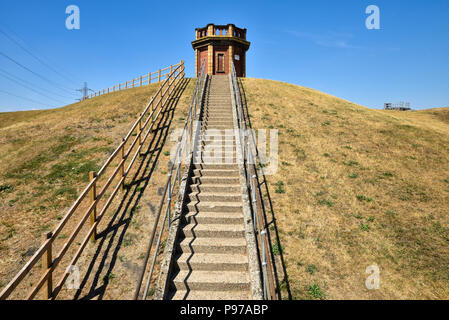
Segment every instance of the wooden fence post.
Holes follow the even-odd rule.
[[[138,139],[139,147],[142,143],[142,135],[141,118],[142,114],[139,114],[139,120],[137,128],[138,132]],[[139,155],[142,155],[141,149],[140,148]]]
[[[152,73],[150,72],[148,75],[148,84],[151,84],[151,77]]]
[[[142,87],[142,75],[140,78],[140,87]]]
[[[121,150],[121,156],[122,162],[124,158],[124,151],[125,143],[123,143]],[[121,176],[124,177],[124,167],[125,163],[123,162],[123,164],[121,166],[120,173],[121,171]],[[123,179],[122,186],[122,190],[126,189],[125,188],[125,182]],[[125,142],[125,139],[121,140],[124,142]]]
[[[161,80],[161,69],[159,69],[158,72],[158,82],[162,81]]]
[[[121,89],[121,84],[119,84],[118,87],[118,91],[122,90]]]
[[[47,249],[44,253],[42,257],[42,269],[44,273],[48,271],[52,264],[52,243],[50,243]],[[47,300],[51,298],[52,292],[53,290],[52,273],[50,273],[43,287],[43,300]],[[53,232],[50,232],[44,235],[44,242],[48,240],[53,236]]]
[[[90,190],[90,200],[91,204],[96,201],[96,183],[95,181]],[[90,215],[90,219],[91,227],[95,224],[97,216],[97,211],[96,204]],[[92,182],[96,177],[96,173],[92,170],[89,174],[90,182]],[[97,233],[95,228],[90,238],[91,242],[95,242]]]

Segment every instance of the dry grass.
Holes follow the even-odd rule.
[[[80,192],[87,185],[89,171],[98,169],[117,146],[157,89],[156,85],[127,90],[95,98],[58,109],[0,114],[0,291],[41,244],[41,234],[53,229]],[[133,290],[143,254],[152,225],[154,212],[157,208],[160,196],[158,190],[165,183],[168,157],[164,155],[174,143],[162,138],[152,146],[161,146],[157,158],[153,153],[137,162],[143,166],[131,172],[140,183],[133,183],[112,206],[99,228],[101,238],[88,246],[79,263],[81,275],[90,274],[84,278],[84,290],[77,293],[77,298],[132,298]],[[162,129],[160,135],[183,124],[182,118],[186,112],[193,88],[191,80],[184,92],[175,110],[168,113],[170,128]],[[63,290],[61,298],[71,298],[75,293]],[[62,234],[62,239],[69,234]]]
[[[303,87],[267,80],[243,79],[253,128],[279,128],[279,169],[276,175],[267,177],[279,228],[293,299],[323,298],[328,299],[449,299],[449,108],[414,112],[404,112],[373,110]],[[374,264],[380,267],[380,290],[366,290],[366,267]],[[275,193],[281,180],[285,193]]]

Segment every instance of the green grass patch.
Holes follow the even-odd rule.
[[[372,200],[372,198],[367,197],[363,195],[356,195],[357,200],[362,201],[371,202]]]
[[[279,243],[276,243],[272,245],[272,251],[274,255],[279,255],[283,252],[284,248],[283,246],[278,244]]]
[[[312,265],[307,265],[306,267],[306,271],[310,274],[312,275],[313,274],[318,271],[317,267],[315,265],[311,264]]]
[[[282,194],[284,194],[285,193],[284,184],[282,181],[278,181],[276,184],[277,189],[276,187],[275,192],[275,193]]]
[[[324,293],[318,284],[311,284],[307,289],[308,294],[312,297],[316,299],[323,299],[325,295],[324,294]]]
[[[13,187],[12,185],[8,184],[3,184],[5,185],[0,185],[0,193],[8,193],[12,192],[14,188]]]
[[[318,202],[321,205],[325,205],[329,207],[333,207],[334,206],[334,202],[331,201],[326,199],[319,199]]]
[[[369,231],[370,229],[369,225],[367,224],[362,224],[364,223],[360,224],[360,230],[363,231]]]

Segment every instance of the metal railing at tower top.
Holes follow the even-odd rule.
[[[146,253],[142,270],[139,278],[134,297],[135,300],[141,299],[145,300],[148,295],[156,261],[160,248],[166,222],[169,230],[171,225],[173,212],[174,213],[172,200],[174,195],[178,194],[178,202],[181,195],[179,194],[183,173],[189,169],[198,138],[196,129],[199,124],[197,120],[199,119],[201,104],[204,94],[204,86],[207,76],[205,72],[205,62],[203,62],[201,68],[200,73],[197,78],[194,92],[182,133],[179,138],[175,154],[172,159],[166,182],[150,238]],[[141,287],[144,282],[148,267],[150,268],[146,277],[145,285],[143,294],[141,297]],[[150,266],[148,263],[152,251],[154,252]],[[161,222],[161,213],[165,210],[164,216]],[[157,240],[154,246],[154,241],[157,234]]]
[[[264,299],[271,300],[277,300],[279,297],[279,292],[276,285],[272,251],[268,231],[268,225],[262,201],[262,195],[259,182],[257,169],[259,168],[260,175],[264,177],[263,163],[258,154],[256,142],[253,130],[249,130],[246,121],[246,117],[241,99],[240,90],[234,64],[232,61],[232,68],[231,77],[233,96],[234,94],[238,126],[238,135],[235,139],[239,139],[242,158],[240,160],[245,169],[246,177],[246,186],[248,191],[250,208],[252,212],[253,224],[255,234],[258,248],[259,259],[261,266]]]

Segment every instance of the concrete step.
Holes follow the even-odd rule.
[[[187,207],[190,212],[194,212],[196,210],[200,212],[202,211],[213,212],[241,212],[242,210],[242,201],[240,200],[241,201],[222,203],[224,202],[216,202],[208,201],[196,202],[198,201],[187,203]]]
[[[219,137],[213,137],[213,138],[210,136],[206,138],[201,140],[200,145],[202,146],[206,146],[213,145],[213,143],[220,143],[221,140],[222,147],[228,149],[235,148],[235,141],[234,137],[225,137],[227,136]]]
[[[204,158],[196,157],[193,160],[193,164],[205,164],[210,165],[215,164],[219,165],[224,164],[238,164],[236,157],[230,158],[231,159],[219,158],[210,158],[202,157]]]
[[[239,176],[239,172],[238,168],[233,168],[231,169],[194,169],[194,177],[237,177]]]
[[[192,223],[184,226],[181,231],[187,237],[193,237],[202,238],[200,237],[209,238],[214,238],[218,237],[223,238],[233,238],[244,237],[245,232],[244,228],[243,223],[235,224],[200,224]]]
[[[240,168],[234,164],[195,164],[194,167],[196,169],[234,169],[238,170]]]
[[[231,193],[227,192],[225,193],[203,192],[199,193],[195,192],[193,192],[189,194],[189,198],[191,202],[205,202],[203,201],[210,202],[235,202],[242,201],[241,193]]]
[[[177,247],[178,252],[208,253],[235,253],[246,254],[247,250],[247,246],[245,238],[231,238],[227,237],[219,238],[216,237],[212,238],[185,237],[179,244],[178,249]]]
[[[241,192],[241,186],[237,184],[233,185],[229,185],[229,184],[225,185],[205,184],[193,184],[190,186],[192,192],[218,192],[216,193],[227,192],[234,193]]]
[[[176,261],[181,271],[195,270],[204,271],[248,271],[248,258],[246,255],[238,254],[223,254],[201,253],[182,253],[177,257]]]
[[[240,184],[240,180],[238,176],[236,177],[192,177],[192,180],[194,184],[206,184],[225,185],[235,185]]]
[[[172,300],[225,300],[223,301],[230,300],[250,300],[252,295],[247,291],[215,291],[193,290],[186,291],[184,290],[178,290],[169,294]]]
[[[225,272],[221,271],[213,271],[181,270],[173,280],[173,284],[176,290],[197,290],[220,291],[233,291],[250,290],[250,281],[248,272],[234,271],[229,271]]]
[[[186,224],[194,223],[201,224],[238,224],[244,221],[243,213],[227,212],[199,212],[193,211],[195,212],[188,212],[182,216],[182,221]]]

